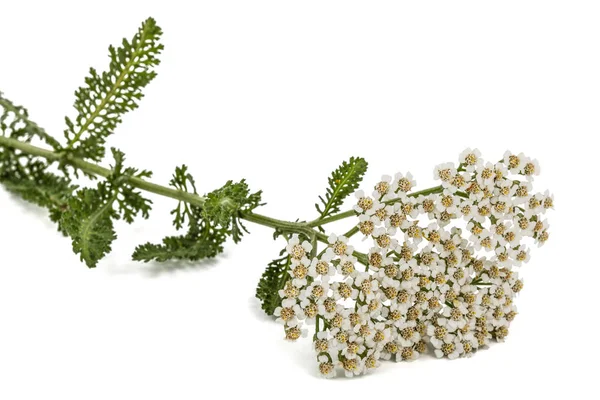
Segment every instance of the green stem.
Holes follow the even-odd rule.
[[[61,154],[35,146],[29,143],[6,137],[0,136],[0,146],[16,149],[24,153],[36,156],[42,157],[52,162],[57,162],[61,161],[91,175],[107,178],[112,174],[112,170],[103,167],[72,156],[71,154]],[[247,221],[272,228],[280,230],[285,233],[301,233],[309,237],[324,243],[328,243],[326,235],[315,230],[306,223],[285,221],[250,212],[241,212],[239,217]],[[204,205],[205,198],[192,193],[174,189],[153,183],[140,178],[129,176],[125,178],[128,184],[139,189],[201,207]],[[366,265],[368,261],[366,254],[355,251],[353,254],[360,262]]]
[[[343,234],[344,237],[349,238],[358,232],[359,230],[358,226],[354,226],[354,227],[350,229],[350,230]]]
[[[45,158],[48,160],[57,162],[64,158],[66,163],[75,167],[91,175],[107,178],[112,174],[112,170],[103,167],[68,155],[63,156],[55,152],[48,150],[14,139],[0,136],[0,145],[16,149],[28,154]],[[190,193],[181,191],[149,182],[143,179],[129,176],[125,178],[129,184],[139,189],[199,206],[203,206],[205,200],[203,197]]]
[[[421,195],[426,196],[430,194],[441,193],[443,192],[443,185],[433,187],[429,188],[419,191],[411,193],[408,194],[409,197],[417,197]],[[387,204],[392,204],[397,202],[401,200],[401,198],[396,198],[384,202]]]
[[[357,214],[354,210],[348,210],[329,217],[316,219],[307,223],[308,227],[316,227],[331,223],[339,220],[354,216]],[[409,197],[417,197],[421,195],[425,196],[430,194],[439,193],[443,193],[443,186],[440,185],[419,191],[408,194]],[[401,200],[400,198],[395,198],[383,202],[386,204],[393,204]]]
[[[326,235],[312,228],[354,216],[356,212],[352,209],[329,217],[308,222],[293,222],[281,220],[250,212],[240,212],[239,217],[247,221],[279,230],[285,234],[294,233],[304,234],[314,243],[318,242],[328,243]],[[63,162],[91,175],[107,178],[112,174],[112,170],[76,157],[69,153],[60,153],[35,146],[29,143],[6,137],[0,135],[0,146],[16,149],[30,155],[42,157],[52,162]],[[200,207],[204,206],[205,198],[196,194],[156,184],[137,177],[128,176],[123,178],[132,186],[145,191],[167,197]],[[409,194],[412,197],[443,192],[443,186],[437,186]],[[364,253],[356,251],[353,254],[362,265],[368,266],[368,256]],[[356,225],[343,236],[350,237],[359,231]],[[400,199],[392,199],[384,202],[391,205]]]
[[[317,219],[307,223],[308,226],[313,227],[321,226],[329,223],[333,222],[350,217],[355,216],[356,212],[353,210],[347,210],[349,211],[342,212],[326,218],[321,219]]]

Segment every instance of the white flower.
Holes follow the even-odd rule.
[[[373,330],[371,335],[366,339],[366,343],[368,347],[373,349],[375,348],[381,350],[392,338],[392,329],[386,326],[386,324],[382,322],[377,322],[379,323],[374,324]]]
[[[345,276],[349,276],[353,277],[357,275],[358,271],[356,269],[356,265],[357,261],[356,257],[349,255],[345,255],[340,256],[340,261],[337,266],[337,271],[340,275]]]
[[[325,377],[326,378],[332,378],[336,376],[336,371],[335,366],[327,356],[323,355],[322,355],[318,357],[319,365],[319,369],[321,376]]]
[[[377,216],[373,215],[370,216],[365,214],[359,214],[359,222],[358,227],[360,232],[364,235],[363,240],[366,240],[373,232],[376,226],[382,222]]]
[[[352,334],[341,350],[342,355],[346,358],[355,358],[359,354],[363,353],[365,351],[364,340],[362,337]]]
[[[502,246],[510,245],[508,247],[513,247],[520,243],[522,239],[521,232],[519,228],[509,223],[504,229],[503,235],[497,234],[498,243]]]
[[[286,250],[290,256],[294,259],[300,260],[310,253],[312,249],[312,245],[307,241],[303,241],[301,244],[299,240],[298,234],[293,234],[288,243],[286,247]]]
[[[464,353],[464,348],[460,340],[457,336],[449,336],[447,340],[446,340],[441,344],[440,348],[436,348],[434,352],[437,357],[440,358],[446,355],[450,359],[455,359],[459,357],[461,353]]]
[[[437,165],[434,169],[433,179],[440,180],[445,183],[450,182],[452,178],[456,173],[456,169],[454,163],[445,163]]]
[[[524,245],[520,245],[520,246],[514,249],[510,249],[509,251],[509,255],[512,260],[514,260],[514,265],[520,267],[523,263],[527,263],[529,261],[530,257],[530,250]]]
[[[442,325],[429,324],[427,327],[427,336],[431,339],[429,339],[431,343],[436,349],[440,349],[444,342],[450,341],[452,339],[450,333],[446,327]]]
[[[501,180],[496,182],[493,191],[494,196],[498,198],[498,201],[509,202],[514,203],[513,196],[514,198],[518,185],[513,185],[512,181],[508,180]]]
[[[474,247],[477,251],[482,249],[488,251],[494,251],[498,242],[497,237],[491,234],[491,232],[485,229],[478,235],[478,239],[475,243]]]
[[[328,294],[329,290],[329,285],[327,281],[322,282],[318,280],[315,280],[306,288],[302,290],[300,294],[300,298],[303,302],[305,300],[311,299],[317,303],[321,304]]]
[[[335,299],[331,297],[328,297],[322,300],[324,301],[318,305],[318,314],[322,316],[327,319],[332,319],[336,314],[341,312],[344,308],[341,304],[337,304]]]
[[[392,188],[393,192],[398,193],[406,193],[410,191],[415,185],[416,187],[416,182],[413,178],[412,174],[409,172],[405,175],[401,173],[396,173],[394,179],[394,183],[393,181]]]
[[[332,233],[328,238],[328,242],[333,253],[337,256],[341,256],[345,254],[350,256],[354,251],[352,246],[348,245],[348,238],[343,236],[338,236]]]
[[[524,165],[521,173],[526,176],[529,181],[533,180],[533,177],[539,175],[540,171],[540,167],[538,161],[535,159],[530,159],[526,157],[525,157],[523,161]]]
[[[543,203],[544,209],[542,212],[545,212],[545,210],[550,209],[554,209],[554,195],[549,193],[549,192],[547,189],[544,193],[544,199]]]
[[[310,261],[305,257],[300,260],[292,258],[291,263],[290,270],[288,271],[289,275],[293,278],[292,283],[297,287],[303,288],[307,285],[307,278],[309,270]]]
[[[390,205],[387,205],[383,203],[377,203],[373,208],[374,210],[372,215],[370,216],[363,214],[364,217],[370,217],[369,220],[373,222],[375,226],[386,222],[394,210],[394,206]]]
[[[379,286],[379,282],[375,279],[372,279],[371,275],[367,272],[359,272],[356,277],[354,283],[360,290],[360,296],[361,300],[369,300],[374,298],[376,292]]]
[[[277,307],[274,311],[274,315],[277,316],[276,322],[292,327],[298,325],[299,320],[306,318],[299,304],[297,304],[296,299],[283,299],[281,307]]]
[[[494,165],[490,162],[486,162],[485,164],[480,164],[475,170],[477,183],[482,187],[488,187],[494,184],[494,180],[496,176],[496,169]]]
[[[353,358],[346,358],[340,361],[340,364],[344,371],[346,378],[350,378],[354,376],[359,375],[363,372],[364,368],[364,364],[363,360],[359,357]]]
[[[361,311],[370,315],[371,318],[376,318],[381,314],[382,310],[384,297],[381,292],[376,292],[375,295],[370,297],[370,299],[367,299],[367,304],[366,304],[360,308]]]
[[[473,201],[467,199],[463,199],[459,202],[461,203],[457,205],[458,212],[462,217],[465,221],[469,221],[472,217],[474,214],[476,210],[476,206],[474,205]]]
[[[399,324],[398,329],[399,334],[397,339],[399,343],[402,347],[411,347],[421,339],[419,334],[415,327],[416,324],[415,321],[407,321]]]
[[[378,182],[375,186],[375,187],[374,197],[378,197],[376,196],[382,197],[386,196],[390,191],[392,178],[390,175],[382,175],[380,182]]]
[[[374,230],[372,235],[375,241],[380,248],[384,249],[388,249],[388,248],[397,246],[397,240],[393,238],[396,232],[396,228],[389,228],[379,227]]]
[[[437,210],[441,212],[445,211],[449,214],[453,214],[457,212],[457,207],[460,203],[460,198],[454,196],[448,189],[444,189],[443,195],[439,197],[436,206]]]
[[[292,281],[288,281],[285,286],[284,289],[279,290],[278,293],[281,298],[301,298],[302,292],[302,287],[300,286],[295,286]]]
[[[379,360],[381,357],[381,351],[378,349],[369,349],[366,356],[364,359],[364,372],[367,373],[377,368],[382,364]]]
[[[357,203],[352,208],[358,213],[363,213],[367,215],[372,215],[374,211],[374,206],[377,202],[373,198],[366,196],[363,190],[359,190],[354,194],[357,199]]]
[[[331,342],[331,346],[335,349],[340,350],[344,347],[346,342],[349,340],[351,333],[345,329],[339,328],[335,328],[330,331],[331,338],[333,338]]]
[[[526,158],[523,153],[516,155],[510,152],[509,150],[504,153],[503,161],[506,166],[511,173],[516,174],[520,173],[524,170]]]
[[[464,166],[464,167],[468,172],[472,172],[476,170],[478,166],[480,166],[482,162],[480,158],[481,154],[479,150],[475,149],[467,148],[460,154],[459,159],[459,163]]]
[[[303,328],[302,324],[298,324],[293,326],[286,325],[285,330],[285,339],[291,341],[295,341],[301,337],[306,337],[308,332],[307,329]]]
[[[356,299],[358,295],[358,290],[353,287],[353,279],[349,276],[345,281],[341,282],[336,282],[332,284],[332,288],[334,293],[334,298],[337,300],[342,299],[346,300],[347,299]]]
[[[331,259],[331,254],[325,253],[319,259],[315,257],[310,264],[308,271],[308,275],[315,279],[319,277],[325,281],[329,280],[329,278],[335,274],[335,267],[330,263]]]

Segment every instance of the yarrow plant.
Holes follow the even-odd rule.
[[[198,194],[195,179],[185,165],[177,167],[167,187],[150,182],[151,171],[126,166],[124,152],[111,147],[109,167],[98,165],[106,160],[106,141],[118,126],[124,114],[138,107],[143,88],[153,79],[163,47],[160,43],[161,30],[151,17],[145,21],[131,40],[123,40],[121,47],[109,47],[110,65],[102,74],[92,68],[84,86],[76,90],[75,116],[65,118],[64,139],[56,139],[31,120],[27,111],[0,95],[0,181],[6,189],[30,202],[46,208],[61,233],[70,238],[73,250],[88,267],[96,267],[117,239],[113,221],[121,219],[132,224],[138,216],[148,219],[152,204],[143,191],[165,196],[178,201],[172,212],[174,227],[182,234],[165,237],[162,242],[137,245],[131,258],[141,262],[176,260],[195,261],[218,256],[229,238],[238,243],[246,232],[245,221],[273,228],[275,238],[282,237],[287,241],[278,258],[269,263],[258,284],[256,294],[265,313],[273,316],[283,325],[286,339],[296,340],[308,333],[307,327],[314,324],[313,345],[319,372],[329,378],[342,371],[348,378],[376,369],[382,360],[410,361],[429,351],[438,357],[454,358],[473,355],[493,340],[504,340],[517,313],[514,299],[524,286],[516,270],[530,259],[530,244],[544,245],[549,236],[545,212],[553,207],[553,195],[533,192],[532,181],[540,170],[537,160],[507,151],[499,162],[485,162],[477,149],[465,149],[456,162],[436,165],[433,175],[441,184],[418,192],[411,174],[384,175],[371,191],[358,190],[368,166],[365,160],[356,156],[343,163],[329,177],[327,190],[315,206],[318,214],[314,220],[283,221],[254,212],[262,204],[261,191],[252,192],[245,181],[228,181],[221,187],[203,195]],[[354,227],[341,235],[325,233],[325,225],[353,217]],[[79,178],[101,179],[95,186],[83,187],[77,182]],[[356,202],[350,210],[342,211],[344,201],[354,193]],[[358,251],[365,239],[370,242],[366,252]],[[350,240],[356,233],[364,240],[351,244]]]

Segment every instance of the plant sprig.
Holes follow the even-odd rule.
[[[135,248],[132,258],[141,262],[176,260],[195,261],[214,257],[221,253],[228,237],[237,243],[247,231],[243,220],[275,229],[275,236],[299,234],[313,242],[328,242],[322,225],[356,215],[353,210],[339,212],[344,201],[359,185],[368,165],[363,158],[352,157],[331,173],[326,193],[316,205],[318,217],[310,222],[279,220],[255,212],[263,204],[260,191],[252,191],[245,180],[237,182],[230,181],[202,196],[198,194],[196,181],[185,165],[177,167],[168,187],[150,182],[151,171],[124,165],[125,155],[117,149],[111,149],[113,161],[109,168],[101,166],[106,152],[106,142],[117,128],[126,113],[138,107],[143,88],[156,77],[156,70],[163,47],[160,41],[162,31],[153,18],[145,20],[132,39],[123,41],[120,47],[109,46],[110,62],[107,71],[101,72],[91,69],[84,85],[75,92],[75,107],[77,114],[73,119],[67,117],[64,138],[57,138],[49,134],[31,120],[25,108],[15,105],[0,93],[0,182],[11,192],[37,205],[48,209],[51,220],[55,222],[62,233],[71,238],[73,250],[88,267],[95,267],[110,252],[117,235],[113,222],[120,219],[132,224],[137,216],[149,217],[152,202],[142,194],[147,192],[177,200],[177,206],[172,210],[174,228],[185,233],[164,237],[160,243],[144,243]],[[275,260],[266,270],[257,293],[266,312],[271,313],[278,297],[277,290],[286,278],[277,272],[281,270],[282,261]],[[79,173],[91,178],[104,178],[94,186],[85,188],[77,182]],[[360,263],[368,264],[366,253],[353,252]],[[47,147],[39,147],[33,140],[41,141]]]
[[[229,238],[237,244],[248,231],[245,221],[272,228],[274,238],[284,237],[287,246],[269,263],[259,280],[255,293],[265,314],[277,316],[288,340],[296,340],[305,333],[304,324],[315,322],[314,346],[321,375],[332,378],[338,367],[350,378],[376,368],[380,359],[413,360],[433,346],[435,355],[452,359],[473,354],[493,339],[502,340],[509,334],[508,326],[517,314],[512,300],[524,285],[513,268],[529,261],[529,249],[520,241],[526,237],[541,245],[549,238],[547,221],[541,217],[555,204],[549,192],[530,194],[532,177],[540,172],[537,160],[508,152],[498,164],[484,163],[478,150],[466,149],[459,157],[458,167],[451,163],[437,165],[434,175],[441,185],[415,192],[412,174],[384,175],[370,196],[358,188],[369,166],[363,158],[351,157],[330,174],[325,194],[318,197],[315,220],[284,221],[255,212],[262,204],[262,191],[251,190],[245,179],[225,182],[221,187],[199,194],[197,181],[185,164],[177,167],[166,187],[149,181],[153,172],[127,165],[124,152],[110,147],[111,163],[105,168],[106,142],[126,113],[138,107],[143,88],[156,76],[155,68],[159,63],[161,30],[151,17],[144,21],[131,41],[123,40],[121,48],[109,47],[110,63],[107,71],[99,73],[92,68],[84,86],[76,90],[76,119],[66,118],[67,127],[61,140],[52,136],[31,120],[26,109],[11,102],[0,93],[0,181],[8,191],[48,210],[59,231],[70,238],[73,251],[90,269],[96,267],[112,248],[117,236],[115,221],[135,222],[138,217],[149,218],[152,202],[147,192],[174,199],[177,203],[171,213],[176,234],[166,236],[158,243],[149,242],[136,246],[131,259],[142,262],[196,261],[219,256]],[[325,226],[353,216],[356,224],[343,235],[325,234]],[[373,241],[368,254],[355,251],[349,238],[359,232]],[[354,208],[342,211],[343,204],[353,192],[357,198]],[[96,179],[95,185],[85,186],[78,181],[80,175]],[[428,226],[419,225],[419,216],[428,217]]]

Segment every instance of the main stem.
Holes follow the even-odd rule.
[[[301,233],[314,240],[327,243],[327,236],[313,228],[357,215],[353,209],[329,217],[308,222],[294,222],[281,220],[250,212],[240,212],[239,216],[241,219],[282,231],[284,233]],[[91,175],[107,178],[112,174],[112,170],[86,161],[68,154],[64,155],[56,152],[35,146],[29,143],[6,137],[0,136],[0,146],[17,149],[24,153],[45,158],[53,163],[61,161]],[[200,207],[204,206],[205,198],[192,193],[187,192],[156,184],[140,178],[128,176],[126,181],[133,187]],[[441,192],[441,187],[439,186],[410,194],[412,196],[424,195]],[[354,256],[363,264],[368,265],[368,258],[366,254],[354,251]],[[348,234],[355,234],[357,229],[353,228]]]
[[[112,170],[69,155],[65,155],[14,139],[0,136],[0,146],[17,149],[24,153],[36,156],[42,157],[52,162],[57,162],[61,161],[91,175],[107,178],[112,174]],[[276,219],[260,214],[249,212],[240,212],[239,216],[241,219],[282,231],[284,233],[300,233],[305,235],[309,238],[314,238],[320,242],[327,243],[327,236],[313,229],[316,225],[312,225],[302,222],[294,222]],[[192,193],[187,192],[156,184],[140,178],[128,176],[126,181],[133,187],[200,207],[204,206],[205,198]],[[367,256],[363,253],[355,252],[355,256],[363,263],[367,263]]]

